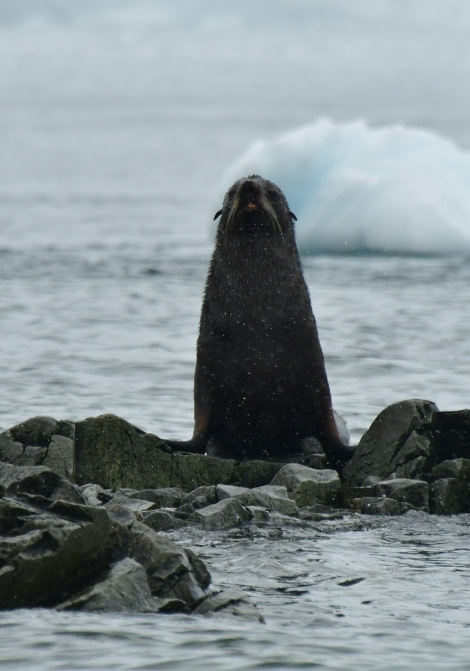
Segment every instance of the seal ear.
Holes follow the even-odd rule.
[[[219,209],[221,210],[218,210],[215,214],[213,218],[213,220],[216,220],[220,215],[221,217],[221,215],[223,211],[223,209]]]
[[[294,221],[297,221],[297,217],[296,216],[293,212],[289,211],[289,214]]]

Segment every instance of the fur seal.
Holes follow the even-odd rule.
[[[291,212],[283,192],[274,184],[255,174],[235,182],[225,196],[222,207],[213,218],[220,217],[212,259],[210,264],[201,313],[194,386],[195,424],[193,436],[189,441],[166,441],[173,449],[235,459],[284,459],[302,454],[302,440],[312,436],[318,439],[326,453],[329,464],[339,470],[352,456],[353,448],[342,442],[335,422],[323,355],[296,244],[294,228],[295,215]]]

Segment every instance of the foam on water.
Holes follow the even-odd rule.
[[[244,174],[259,173],[280,185],[298,218],[297,231],[299,247],[303,253],[328,253],[343,254],[376,253],[416,255],[470,255],[470,154],[461,150],[450,141],[432,132],[399,126],[372,128],[362,120],[339,124],[325,118],[311,124],[295,128],[270,140],[258,140],[230,167],[224,178],[224,186]]]

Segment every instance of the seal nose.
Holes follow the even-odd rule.
[[[260,186],[258,182],[252,179],[248,179],[244,180],[240,186],[239,194],[245,198],[250,201],[254,200],[260,191]]]

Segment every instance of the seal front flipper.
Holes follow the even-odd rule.
[[[207,441],[195,438],[185,441],[163,439],[166,444],[175,452],[191,453],[196,454],[203,454],[205,453]]]
[[[333,437],[323,438],[321,443],[327,458],[328,465],[335,469],[340,475],[345,465],[352,457],[356,449],[354,446],[344,445],[339,438]]]
[[[209,436],[210,406],[209,394],[207,392],[207,383],[201,366],[199,360],[197,360],[195,372],[194,389],[194,402],[195,424],[192,438],[187,441],[165,440],[166,444],[174,451],[201,454],[205,453]]]

